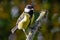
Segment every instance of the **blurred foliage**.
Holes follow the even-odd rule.
[[[42,9],[47,9],[49,11],[48,18],[48,24],[46,23],[42,23],[42,25],[39,31],[41,31],[43,35],[45,40],[60,40],[59,36],[60,38],[59,34],[60,36],[60,32],[58,32],[54,34],[52,34],[51,29],[59,27],[57,28],[60,28],[60,24],[58,20],[58,19],[60,16],[60,1],[58,0],[36,0],[34,1],[35,5],[34,3],[35,15],[35,21],[37,17],[38,17],[39,13]],[[19,14],[21,14],[23,12],[25,5],[33,3],[29,0],[26,1],[26,2],[23,0],[0,0],[0,40],[8,40],[8,38],[11,33],[11,31],[10,30],[15,26],[17,19],[19,16],[16,17],[12,19],[11,13],[11,9],[13,6],[17,6],[19,9]],[[17,36],[16,40],[25,40],[26,37],[25,36],[23,31],[17,30],[16,33],[16,38]],[[36,40],[38,39],[36,38],[37,34],[36,34],[35,38],[37,39],[33,39]],[[57,14],[55,17],[54,14]],[[24,4],[24,2],[25,2],[25,3]]]

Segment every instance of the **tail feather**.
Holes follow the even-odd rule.
[[[12,31],[12,35],[18,28],[16,25],[13,29],[12,27],[11,33]]]

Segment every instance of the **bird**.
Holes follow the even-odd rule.
[[[27,4],[29,5],[26,5],[25,9],[24,7],[24,12],[20,15],[16,23],[16,26],[11,29],[11,32],[14,33],[17,29],[22,30],[23,30],[26,35],[27,35],[25,31],[28,27],[32,25],[34,21],[34,9],[33,5]]]

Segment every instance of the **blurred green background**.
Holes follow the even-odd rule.
[[[12,36],[15,36],[11,38],[13,39],[9,39],[9,35],[10,37],[11,35],[10,36],[11,32],[10,30],[15,26],[17,19],[23,11],[25,6],[25,5],[33,3],[31,2],[34,1],[33,4],[34,2],[35,13],[37,14],[34,14],[38,16],[39,12],[43,9],[47,9],[48,11],[48,18],[47,16],[48,20],[46,24],[46,22],[43,22],[41,28],[39,29],[40,33],[41,31],[44,38],[44,40],[60,40],[60,0],[30,0],[32,1],[28,0],[0,0],[0,40],[25,40],[26,37],[25,36],[23,31],[17,30],[15,34]],[[38,36],[36,35],[34,39],[34,40],[38,40],[37,39],[36,37]],[[38,34],[38,33],[37,32],[37,34]],[[36,39],[35,39],[35,38],[36,38]]]

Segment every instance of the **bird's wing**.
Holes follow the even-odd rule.
[[[16,25],[18,25],[18,24],[24,17],[24,13],[22,13],[20,17],[18,19]]]
[[[19,28],[17,27],[19,22],[24,18],[24,12],[18,19],[15,27],[12,28],[11,31],[13,33]]]

